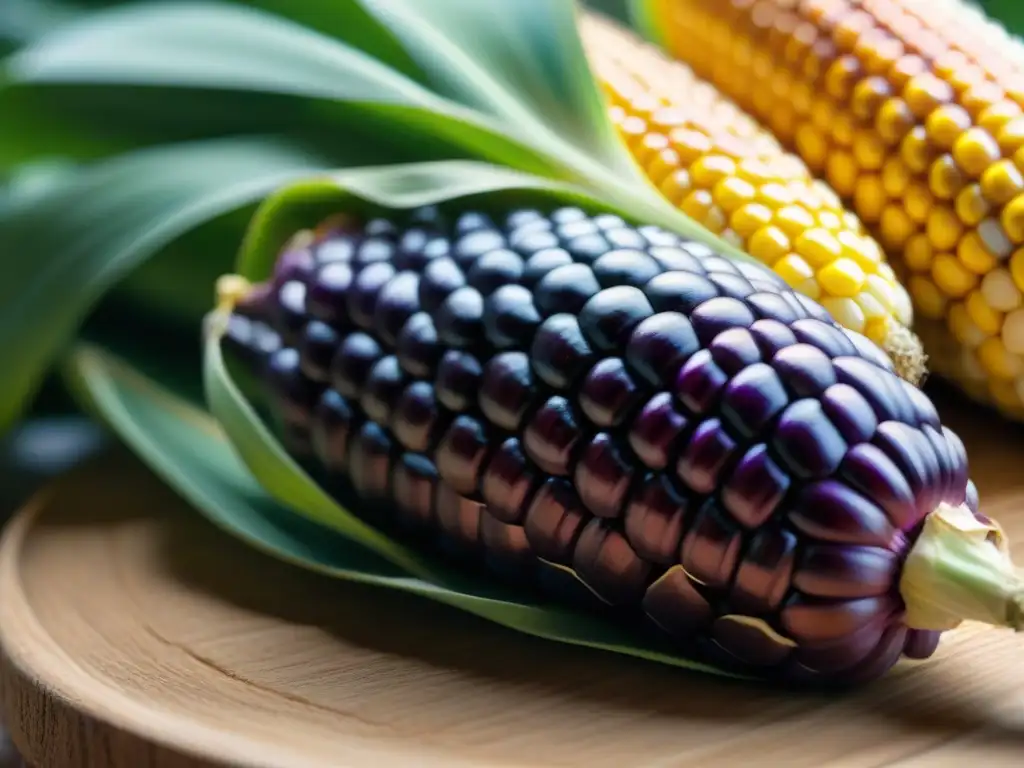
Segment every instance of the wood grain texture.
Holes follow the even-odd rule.
[[[845,696],[789,694],[528,638],[420,599],[330,581],[269,560],[214,530],[136,462],[119,451],[63,478],[18,515],[7,530],[0,553],[0,678],[5,717],[21,751],[38,768],[178,768],[221,765],[285,768],[356,766],[587,766],[595,768],[764,765],[807,766],[960,766],[974,759],[991,766],[1019,766],[1024,748],[1024,636],[973,626],[949,634],[932,661],[901,666],[880,683]],[[1024,562],[1024,433],[974,409],[946,411],[947,421],[965,437],[986,512],[1002,520]]]

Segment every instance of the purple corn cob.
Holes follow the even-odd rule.
[[[921,392],[895,375],[890,360],[866,339],[835,324],[824,310],[759,266],[736,262],[661,229],[566,207],[549,212],[518,210],[496,219],[477,211],[446,216],[428,207],[401,221],[336,219],[298,237],[282,252],[273,277],[236,306],[226,336],[227,347],[256,371],[285,445],[296,456],[321,469],[330,484],[375,504],[372,518],[475,556],[523,579],[549,564],[572,570],[602,603],[635,617],[687,651],[749,674],[788,680],[860,681],[880,676],[902,656],[922,659],[934,653],[942,625],[911,626],[900,586],[904,564],[931,512],[947,504],[984,526],[963,446]]]

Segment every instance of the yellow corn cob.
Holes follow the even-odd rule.
[[[791,286],[822,304],[839,323],[868,337],[891,354],[902,376],[916,385],[925,373],[921,344],[907,328],[912,320],[911,301],[874,239],[827,185],[814,179],[804,162],[788,151],[756,121],[681,64],[670,59],[624,27],[594,14],[583,14],[580,24],[581,36],[593,70],[610,101],[611,117],[639,165],[663,194],[689,216],[769,266]]]
[[[997,24],[959,0],[649,0],[653,19],[669,53],[686,63],[766,124],[848,203],[879,240],[914,300],[915,329],[925,343],[931,371],[955,382],[976,400],[994,406],[1007,416],[1024,420],[1024,81],[1024,47]]]

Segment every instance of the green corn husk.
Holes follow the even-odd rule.
[[[740,259],[749,258],[684,217],[650,186],[616,136],[575,29],[577,5],[569,0],[480,3],[475,0],[351,0],[259,0],[244,7],[207,3],[128,3],[45,31],[7,60],[0,78],[0,141],[15,149],[0,161],[10,165],[58,156],[69,163],[37,185],[11,184],[0,206],[0,251],[32,254],[32,258],[0,260],[0,425],[8,427],[24,413],[45,375],[58,366],[81,405],[108,425],[148,466],[214,524],[274,557],[337,577],[420,594],[532,635],[732,676],[664,650],[660,641],[463,574],[393,542],[340,507],[286,456],[234,384],[219,355],[220,314],[207,317],[202,355],[194,346],[214,294],[213,276],[232,271],[261,278],[277,245],[321,211],[347,204],[393,209],[457,198],[500,201],[532,195],[564,203],[583,201],[629,219],[663,226]],[[161,334],[157,346],[138,333]]]

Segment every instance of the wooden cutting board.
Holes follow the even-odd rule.
[[[833,697],[786,694],[525,637],[425,601],[327,580],[269,560],[216,531],[124,452],[112,452],[61,479],[15,517],[0,547],[0,676],[5,717],[18,746],[37,768],[158,768],[221,765],[282,768],[362,766],[578,766],[620,768],[687,766],[961,766],[969,761],[1017,767],[1024,758],[1024,636],[972,626],[951,633],[934,660],[904,667],[868,689]],[[1024,434],[974,409],[946,410],[947,421],[965,437],[986,511],[1002,519],[1024,563]]]

